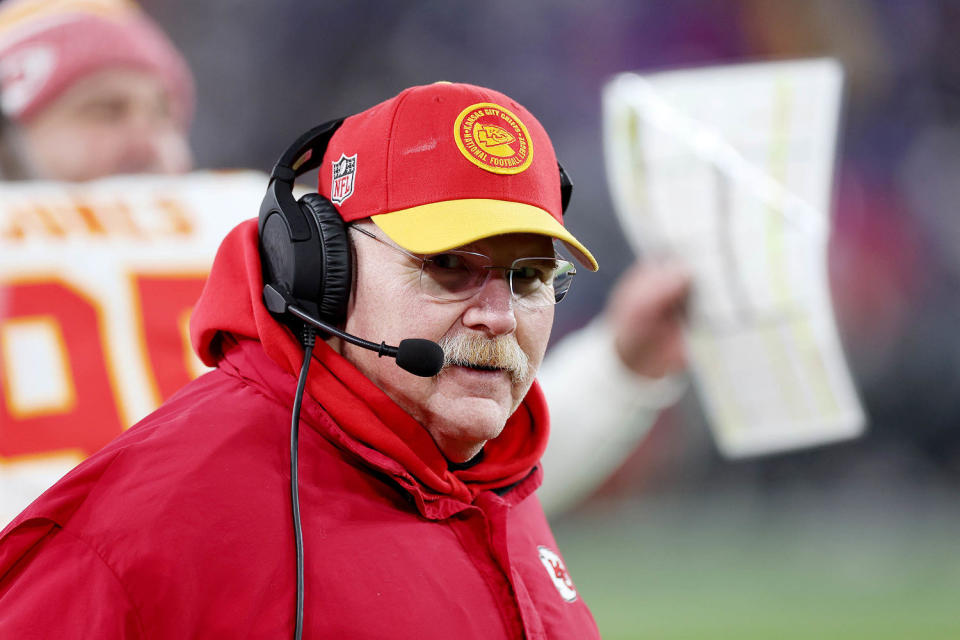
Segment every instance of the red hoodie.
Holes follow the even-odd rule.
[[[240,225],[224,240],[191,324],[194,344],[202,358],[217,369],[186,386],[167,403],[68,474],[0,533],[0,638],[292,638],[296,578],[289,487],[289,419],[302,350],[288,330],[274,320],[260,302],[261,282],[255,220]],[[469,469],[452,471],[426,431],[352,365],[319,341],[300,418],[300,495],[306,565],[304,638],[598,638],[596,625],[566,571],[535,494],[541,475],[536,465],[547,440],[547,411],[536,384],[499,437],[486,445],[482,462]]]

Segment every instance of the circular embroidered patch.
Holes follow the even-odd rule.
[[[517,174],[528,168],[532,162],[533,150],[531,138],[524,124],[510,111],[494,103],[478,103],[464,109],[455,120],[454,135],[458,148],[467,159],[479,167],[491,172],[503,174]]]
[[[538,548],[539,558],[551,580],[562,598],[567,602],[573,602],[577,600],[577,590],[560,556],[547,547],[540,545]]]

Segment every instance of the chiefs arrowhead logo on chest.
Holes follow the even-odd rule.
[[[551,580],[562,598],[568,602],[574,602],[578,596],[576,588],[567,570],[563,561],[558,554],[546,547],[542,545],[538,547],[539,558]]]

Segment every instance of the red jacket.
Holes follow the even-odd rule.
[[[259,302],[261,282],[254,221],[239,226],[225,241],[194,317],[193,334],[199,354],[218,369],[188,385],[155,412],[71,472],[0,533],[0,638],[283,638],[292,636],[296,581],[289,487],[289,420],[301,350],[289,332],[273,320]],[[300,494],[305,550],[305,638],[597,638],[596,625],[569,577],[534,492],[540,481],[538,461],[547,437],[547,410],[536,385],[498,438],[488,443],[481,464],[452,472],[426,432],[348,362],[320,342],[300,417]]]

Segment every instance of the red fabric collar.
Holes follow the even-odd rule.
[[[520,407],[510,418],[500,436],[486,444],[484,460],[470,469],[450,471],[445,459],[425,429],[348,361],[323,342],[317,342],[306,390],[349,436],[395,461],[434,492],[469,501],[481,491],[512,485],[527,476],[540,459],[547,442],[549,420],[545,401],[538,384],[534,383]],[[214,366],[221,360],[220,335],[224,333],[235,337],[258,340],[269,357],[292,376],[296,377],[301,367],[303,350],[290,331],[271,316],[261,301],[263,286],[257,236],[257,220],[250,220],[239,225],[225,239],[219,249],[209,278],[191,319],[191,337],[195,351],[206,364]]]

